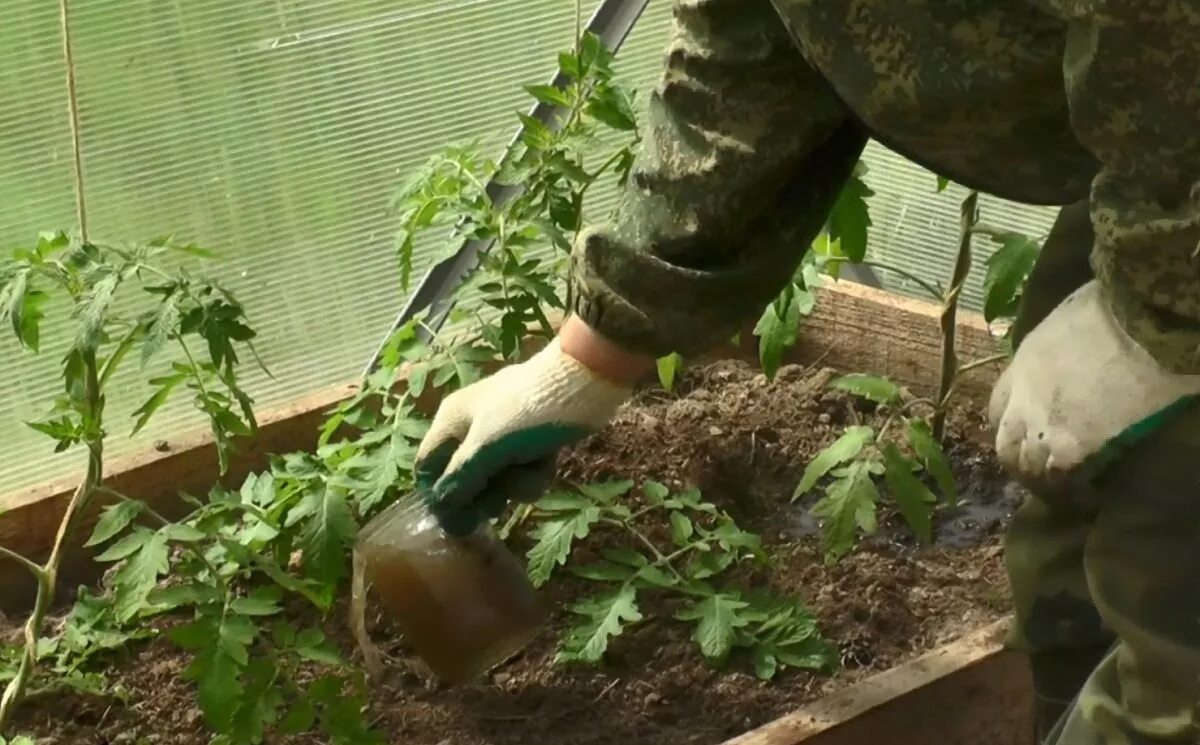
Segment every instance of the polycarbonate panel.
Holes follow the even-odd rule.
[[[249,374],[248,385],[262,410],[355,378],[404,300],[394,263],[387,204],[403,175],[446,144],[478,141],[496,155],[513,133],[514,112],[530,103],[520,86],[547,81],[554,70],[556,52],[572,44],[575,4],[564,0],[277,0],[266,4],[237,0],[73,0],[73,23],[92,234],[95,239],[147,239],[167,232],[217,250],[223,259],[211,266],[240,295],[261,335],[260,349],[275,378]],[[70,145],[56,3],[39,0],[8,0],[0,33],[0,251],[32,242],[38,231],[74,224]],[[76,472],[79,456],[51,456],[47,442],[20,424],[41,414],[56,395],[62,344],[47,343],[41,358],[25,355],[5,336],[0,343],[0,371],[6,384],[0,414],[6,457],[0,465],[0,493]],[[156,423],[135,440],[128,440],[129,414],[148,394],[132,364],[109,398],[110,453],[118,455],[197,427],[199,419],[183,399],[162,411]],[[630,41],[617,67],[638,88],[658,68],[668,3],[655,3]],[[53,306],[44,339],[61,338],[63,308]],[[604,209],[613,192],[597,189],[591,208]]]
[[[953,184],[939,194],[936,189],[937,179],[933,173],[872,141],[863,157],[868,168],[867,183],[876,193],[869,203],[873,226],[870,232],[869,258],[903,269],[925,279],[948,285],[958,248],[961,204],[968,190]],[[1020,204],[982,194],[980,200],[981,222],[992,227],[1023,233],[1040,240],[1047,234],[1057,214],[1058,209]],[[962,296],[962,305],[974,311],[982,308],[986,260],[998,245],[985,238],[977,238],[973,243],[973,267]],[[890,272],[876,271],[886,289],[916,297],[927,298],[926,294],[910,281]]]

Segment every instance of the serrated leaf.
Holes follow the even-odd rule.
[[[687,546],[695,532],[694,526],[689,518],[681,513],[672,511],[669,517],[672,539],[676,546],[681,547]]]
[[[571,573],[582,578],[597,581],[626,581],[635,575],[638,570],[634,567],[607,562],[598,562],[570,568]]]
[[[643,567],[649,564],[649,560],[642,554],[635,550],[626,548],[617,547],[601,549],[600,553],[606,559],[615,563],[635,568]]]
[[[304,521],[296,541],[303,554],[302,561],[306,574],[321,583],[327,593],[332,593],[334,585],[346,575],[346,552],[353,543],[357,529],[354,517],[343,493],[337,489],[329,486],[308,492],[293,510],[288,520],[288,528]]]
[[[652,504],[662,504],[670,495],[670,490],[664,485],[655,481],[646,481],[642,486],[643,493]]]
[[[230,730],[231,743],[260,743],[269,727],[277,720],[279,707],[283,704],[282,691],[275,684],[280,673],[273,661],[268,658],[258,658],[250,661],[246,666],[243,674],[244,688]]]
[[[658,359],[656,364],[658,376],[660,383],[664,389],[669,392],[674,390],[674,386],[680,369],[682,365],[682,357],[677,354],[672,354]]]
[[[629,623],[636,623],[644,619],[636,604],[636,589],[629,584],[612,593],[588,599],[571,607],[571,612],[585,617],[582,622],[568,631],[556,657],[557,661],[569,661],[587,663],[596,663],[602,659],[612,638],[618,637]]]
[[[858,456],[862,449],[874,439],[874,429],[864,426],[853,426],[846,429],[843,435],[831,445],[820,452],[807,466],[801,480],[794,493],[793,501],[806,493],[823,477],[836,467]]]
[[[802,313],[801,304],[797,301],[795,288],[789,286],[780,297],[767,307],[755,326],[754,335],[759,337],[759,351],[760,365],[764,374],[769,380],[773,379],[778,370],[787,351],[794,346],[798,338]]]
[[[893,443],[887,442],[881,449],[886,465],[885,477],[892,495],[907,523],[921,541],[925,543],[932,543],[932,529],[931,504],[936,503],[936,498],[922,482],[913,474],[912,469],[915,464],[903,456]]]
[[[677,578],[660,567],[655,565],[649,565],[641,568],[637,571],[636,578],[640,583],[663,589],[670,589],[678,587],[680,583]]]
[[[297,635],[295,643],[295,651],[302,657],[310,661],[333,666],[340,666],[344,664],[336,649],[326,638],[323,632],[315,628],[309,628],[302,631]]]
[[[153,590],[147,597],[147,603],[156,606],[161,610],[173,610],[184,606],[199,605],[214,602],[220,599],[220,593],[215,588],[197,581],[177,585]]]
[[[142,548],[148,541],[153,534],[150,530],[136,529],[134,531],[124,536],[111,545],[94,559],[99,562],[111,562],[123,559]]]
[[[85,543],[85,547],[91,547],[107,542],[129,526],[140,513],[143,506],[140,502],[123,500],[115,504],[105,508],[89,540]]]
[[[845,184],[830,214],[828,228],[830,239],[838,241],[844,255],[853,262],[860,262],[864,260],[867,251],[869,229],[872,225],[869,210],[868,199],[875,194],[865,183],[857,172]]]
[[[941,446],[934,437],[928,423],[919,419],[908,419],[906,433],[908,442],[922,462],[923,466],[933,477],[947,504],[954,505],[958,504],[959,496],[956,481],[949,460]]]
[[[174,523],[162,528],[161,531],[167,540],[182,543],[194,543],[203,540],[209,535],[193,526],[181,523]]]
[[[1019,302],[1025,282],[1031,272],[1040,252],[1040,245],[1023,235],[1008,233],[993,238],[1001,246],[986,260],[987,271],[984,281],[984,317],[990,323],[998,318],[1015,316],[1019,308]]]
[[[811,510],[813,515],[823,519],[822,524],[823,542],[827,557],[831,560],[839,559],[851,550],[855,542],[856,529],[860,529],[869,534],[876,530],[876,507],[879,497],[867,463],[860,461],[851,464],[840,477],[826,488],[825,495]]]
[[[547,512],[556,512],[575,511],[593,506],[591,501],[579,494],[566,492],[549,492],[536,503],[536,509]]]
[[[230,607],[233,612],[246,616],[266,616],[275,615],[283,610],[279,603],[278,592],[268,593],[259,591],[246,597],[240,597],[233,600]]]
[[[181,318],[175,294],[172,293],[163,299],[146,330],[146,336],[142,344],[141,353],[141,365],[143,369],[160,350],[165,346],[177,329]]]
[[[123,566],[118,570],[113,579],[115,587],[115,610],[117,618],[122,622],[129,621],[142,611],[147,604],[147,597],[157,584],[159,577],[169,570],[168,547],[166,539],[161,533],[153,533],[147,538],[139,549],[130,555]]]
[[[634,482],[627,480],[591,484],[580,487],[580,491],[586,496],[596,501],[607,504],[628,493],[634,487]]]
[[[165,404],[173,390],[188,377],[188,373],[178,372],[169,376],[153,379],[149,382],[159,387],[153,395],[132,414],[137,418],[131,436],[138,433],[149,421],[161,406]]]
[[[692,638],[698,643],[703,655],[712,662],[724,662],[733,646],[737,630],[746,627],[750,621],[740,616],[740,612],[750,606],[737,595],[720,593],[702,599],[675,615],[678,620],[698,622]]]
[[[540,102],[551,106],[570,107],[570,100],[566,92],[561,89],[551,85],[528,85],[523,89]]]
[[[586,537],[594,523],[598,521],[601,515],[599,507],[589,506],[570,516],[541,523],[532,535],[537,542],[526,554],[528,561],[527,571],[530,579],[535,587],[540,587],[548,581],[556,566],[564,565],[570,553],[574,540]]]
[[[302,698],[294,702],[279,724],[279,729],[282,734],[289,735],[296,735],[305,733],[311,730],[316,721],[316,711],[307,698]]]
[[[85,294],[77,307],[78,325],[75,343],[79,351],[94,351],[98,346],[102,337],[103,327],[108,310],[120,280],[120,275],[114,272],[107,274],[96,282]]]
[[[881,404],[891,404],[899,402],[901,393],[899,386],[884,377],[862,374],[849,374],[836,379],[830,384],[833,388],[844,391],[856,396]]]

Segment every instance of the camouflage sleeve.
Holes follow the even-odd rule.
[[[1200,373],[1200,4],[1196,0],[1042,0],[1052,3],[1069,24],[1064,70],[1072,121],[1078,138],[1098,159],[1102,167],[1092,185],[1092,217],[1097,237],[1092,261],[1119,319],[1130,335],[1167,367],[1179,373]]]
[[[581,233],[572,255],[571,309],[596,330],[629,350],[656,355],[699,353],[731,337],[740,324],[756,316],[783,288],[825,220],[865,144],[865,137],[822,79],[806,63],[768,0],[675,0],[673,32],[659,84],[651,96],[645,142],[612,218]]]

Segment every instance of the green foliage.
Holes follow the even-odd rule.
[[[770,380],[775,377],[786,353],[797,343],[802,319],[811,313],[815,305],[814,290],[821,285],[820,268],[824,263],[811,251],[791,281],[780,294],[766,309],[755,326],[754,333],[759,339],[759,361],[765,376]]]
[[[666,391],[673,391],[677,377],[683,365],[683,361],[681,356],[677,354],[672,354],[657,360],[657,372],[660,383]]]
[[[841,377],[832,382],[832,387],[892,409],[879,431],[861,424],[848,427],[840,437],[816,455],[807,466],[794,495],[798,499],[823,483],[823,494],[813,505],[810,512],[821,521],[824,548],[828,562],[835,562],[852,550],[860,534],[873,535],[878,529],[878,509],[883,499],[876,481],[881,476],[899,513],[920,541],[928,543],[933,540],[932,515],[938,500],[923,478],[927,477],[937,484],[947,507],[957,506],[958,494],[948,459],[924,419],[909,415],[903,391],[893,382],[881,377],[855,374]],[[895,429],[894,425],[902,425],[905,451],[889,436]]]
[[[856,167],[854,175],[848,180],[836,202],[829,218],[828,229],[830,241],[837,241],[840,251],[837,255],[844,256],[856,263],[864,260],[867,251],[869,230],[872,224],[869,213],[868,200],[874,193],[863,180],[867,170],[866,165],[860,162]]]
[[[1001,246],[987,259],[987,271],[984,281],[985,300],[984,315],[988,323],[1003,318],[1012,318],[1016,316],[1024,286],[1040,252],[1040,246],[1034,241],[1023,235],[1005,232],[993,236],[993,241]]]
[[[94,394],[120,369],[130,351],[138,349],[144,367],[171,347],[175,353],[169,374],[149,380],[155,390],[135,413],[134,434],[143,427],[181,384],[192,391],[194,406],[207,417],[217,444],[223,473],[235,437],[252,434],[256,428],[250,396],[241,388],[236,371],[241,348],[253,352],[254,331],[248,325],[243,308],[232,294],[214,281],[195,277],[182,266],[163,268],[158,262],[176,256],[201,254],[194,246],[176,244],[167,237],[130,247],[84,243],[61,232],[43,235],[32,249],[15,249],[10,260],[0,263],[0,321],[8,320],[20,345],[36,352],[40,347],[44,306],[53,295],[60,295],[70,303],[75,326],[72,343],[62,363],[64,389],[47,418],[28,425],[55,440],[56,450],[63,451],[81,443],[92,443],[103,437],[103,399]],[[138,313],[120,310],[129,307],[145,307],[150,302],[155,306]]]
[[[557,657],[558,661],[594,664],[602,661],[612,641],[632,625],[646,620],[638,600],[651,593],[671,595],[684,604],[673,618],[693,625],[693,637],[701,654],[715,665],[724,665],[736,649],[747,653],[760,677],[770,680],[782,666],[828,670],[836,660],[829,645],[822,639],[810,614],[799,599],[775,596],[767,592],[748,592],[734,585],[726,576],[741,562],[766,562],[760,538],[740,528],[732,518],[692,490],[674,494],[658,482],[646,482],[636,499],[617,499],[630,493],[633,483],[624,481],[582,487],[577,491],[549,493],[533,507],[531,518],[537,523],[530,535],[535,541],[527,554],[530,579],[539,586],[550,580],[557,569],[566,566],[573,575],[597,583],[602,588],[569,608],[580,619],[564,635]],[[599,561],[575,566],[570,560],[575,547],[598,532],[604,532]],[[650,525],[669,525],[669,537],[648,533]]]

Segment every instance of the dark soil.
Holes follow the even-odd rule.
[[[768,576],[747,577],[806,598],[827,637],[839,645],[843,669],[835,676],[785,670],[772,684],[755,679],[745,661],[734,658],[724,672],[707,666],[681,623],[653,619],[654,605],[642,607],[649,620],[614,640],[603,668],[560,667],[551,663],[557,640],[553,629],[480,684],[447,689],[426,684],[419,675],[398,668],[372,692],[371,716],[396,745],[574,745],[719,743],[864,677],[902,663],[1002,616],[1009,608],[1001,555],[1001,534],[1019,494],[1006,484],[991,456],[982,414],[969,408],[951,414],[949,450],[967,505],[956,514],[937,515],[935,545],[919,547],[896,515],[883,511],[879,533],[834,567],[824,565],[815,524],[790,498],[805,463],[855,421],[878,426],[883,416],[870,405],[827,390],[831,372],[786,367],[774,384],[739,363],[720,363],[687,375],[674,396],[649,389],[608,429],[564,456],[560,472],[566,482],[581,483],[610,478],[655,479],[673,487],[695,486],[745,528],[759,532],[782,567]],[[150,642],[109,671],[132,694],[130,706],[70,695],[29,706],[24,723],[52,743],[87,745],[159,743],[208,744],[190,685],[179,678],[186,661],[166,642]],[[581,591],[578,580],[558,578],[547,589],[559,607]],[[351,649],[341,613],[328,626]],[[384,643],[388,632],[376,619],[375,639]],[[289,740],[295,744],[323,742],[314,737]]]

